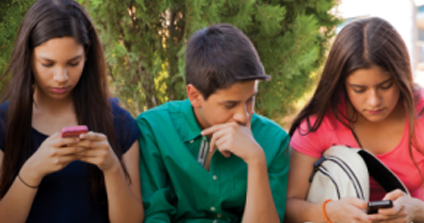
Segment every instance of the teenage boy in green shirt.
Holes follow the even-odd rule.
[[[175,101],[167,103],[140,114],[136,119],[142,133],[140,140],[140,170],[145,211],[145,222],[177,222],[192,223],[215,222],[248,222],[263,223],[282,222],[284,218],[289,161],[288,148],[289,136],[281,127],[264,117],[254,114],[254,104],[258,81],[270,79],[265,72],[254,47],[247,37],[235,27],[227,24],[218,24],[196,32],[188,41],[186,52],[186,88],[188,99],[184,101]]]

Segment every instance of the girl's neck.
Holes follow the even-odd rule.
[[[74,105],[72,97],[72,95],[68,95],[68,97],[61,99],[55,99],[48,96],[36,88],[34,94],[34,105],[33,110],[34,108],[34,113],[38,113],[40,112],[50,114],[52,115],[57,114],[59,115],[63,113],[67,113],[70,111],[74,112]]]
[[[60,132],[63,127],[77,125],[78,123],[76,115],[73,101],[71,96],[59,100],[57,99],[53,99],[36,90],[34,94],[34,101],[32,119],[32,127],[38,131],[46,135],[51,135],[57,132]]]

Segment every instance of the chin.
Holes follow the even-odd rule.
[[[61,100],[65,99],[69,97],[69,94],[65,94],[61,95],[50,95],[50,98],[54,100]]]
[[[370,122],[372,122],[377,123],[383,121],[387,118],[387,116],[383,116],[379,115],[380,116],[375,116],[369,117],[369,116],[365,118]]]

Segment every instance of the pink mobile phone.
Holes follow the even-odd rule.
[[[88,127],[85,125],[80,125],[76,126],[70,126],[62,128],[61,135],[62,138],[69,137],[79,137],[80,134],[87,133],[88,131]]]

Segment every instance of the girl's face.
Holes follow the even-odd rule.
[[[373,68],[365,69],[358,69],[347,77],[345,84],[348,97],[353,106],[362,117],[371,122],[379,122],[385,120],[392,112],[398,103],[400,96],[400,91],[392,76],[387,72],[376,66],[371,67]]]
[[[53,38],[34,48],[32,60],[32,65],[36,83],[36,92],[41,97],[46,97],[52,99],[62,99],[71,97],[71,92],[77,84],[81,76],[84,66],[86,60],[83,45],[76,43],[73,37],[63,37],[59,38]]]

